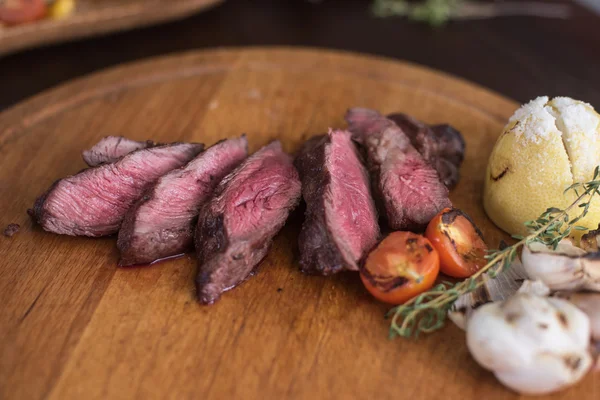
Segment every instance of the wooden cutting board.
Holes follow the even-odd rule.
[[[455,205],[467,211],[476,220],[492,247],[504,236],[486,217],[481,206],[482,180],[487,159],[498,134],[517,104],[479,87],[441,73],[405,63],[339,52],[278,48],[194,52],[116,68],[58,87],[0,114],[0,226],[18,222],[22,228],[13,238],[0,237],[0,398],[7,399],[257,398],[338,399],[507,399],[518,398],[473,361],[466,348],[464,333],[450,323],[442,331],[417,340],[387,340],[388,324],[383,315],[388,308],[368,296],[355,272],[327,278],[302,275],[298,270],[296,241],[302,218],[297,212],[278,236],[257,275],[226,295],[214,306],[200,306],[195,301],[193,280],[196,269],[193,255],[149,267],[117,268],[116,238],[73,238],[46,233],[31,223],[25,211],[53,181],[84,168],[80,152],[108,134],[122,134],[138,140],[212,142],[247,132],[252,152],[277,137],[291,153],[309,136],[344,125],[343,114],[351,106],[368,106],[385,112],[404,111],[430,123],[449,122],[463,132],[468,144],[461,183],[450,194]],[[591,399],[600,392],[598,378],[590,374],[581,384],[551,398],[560,399]]]
[[[224,0],[76,0],[76,11],[66,19],[44,19],[33,23],[10,27],[0,27],[0,55],[35,46],[58,42],[150,25],[185,17],[201,10],[220,3]]]

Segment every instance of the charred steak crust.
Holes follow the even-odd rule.
[[[325,219],[323,198],[319,199],[315,193],[328,185],[330,177],[323,170],[325,162],[325,145],[328,141],[327,135],[320,135],[309,139],[304,145],[294,163],[301,177],[303,198],[307,205],[304,222],[299,236],[300,264],[302,272],[312,274],[321,274],[326,275],[338,272],[345,268],[344,261],[332,238]],[[320,247],[313,245],[312,239],[320,243]]]
[[[439,141],[440,141],[444,157],[454,164],[460,166],[463,161],[466,148],[466,144],[462,135],[457,129],[447,124],[436,125],[430,126]]]
[[[196,156],[203,148],[203,144],[175,143],[135,151],[112,163],[86,169],[74,175],[56,181],[51,188],[36,200],[33,209],[33,217],[45,230],[60,234],[90,236],[95,237],[109,235],[117,232],[127,210],[159,177],[170,171],[183,165]]]
[[[450,189],[454,187],[458,182],[460,176],[459,169],[464,157],[465,147],[465,142],[460,132],[449,125],[440,125],[430,126],[410,116],[399,113],[387,115],[387,118],[395,122],[405,133],[410,139],[412,144],[428,163],[435,168],[444,184]]]
[[[361,163],[358,153],[350,138],[350,133],[343,131],[330,131],[328,135],[317,136],[307,141],[294,162],[301,176],[303,197],[306,204],[305,219],[299,236],[300,260],[301,270],[306,273],[328,275],[344,270],[358,270],[358,263],[367,251],[375,245],[379,235],[379,229],[376,210],[371,196],[367,172]],[[343,176],[337,176],[341,171],[345,171]],[[359,237],[359,242],[352,240]],[[348,216],[349,220],[343,217]]]
[[[28,213],[35,222],[41,226],[43,226],[44,222],[47,218],[47,214],[44,205],[49,194],[52,193],[54,189],[58,186],[62,179],[58,179],[52,184],[48,190],[41,195],[35,200],[34,205],[32,209],[28,209]]]
[[[218,300],[222,292],[231,289],[247,279],[258,264],[266,255],[274,236],[283,226],[291,210],[295,208],[299,201],[301,186],[297,172],[292,163],[291,157],[283,151],[279,142],[275,141],[260,150],[248,158],[220,182],[209,201],[201,208],[195,238],[195,243],[199,264],[196,281],[198,300],[204,304],[211,304]]]
[[[312,194],[321,190],[329,184],[329,175],[323,171],[325,160],[325,145],[328,141],[328,135],[319,135],[308,140],[303,146],[294,162],[299,173],[302,184],[302,192],[303,198],[307,205],[305,212],[305,217],[298,240],[300,252],[300,266],[302,272],[310,274],[321,274],[325,275],[337,273],[345,268],[345,263],[331,236],[331,232],[327,228],[325,218],[323,198],[317,199],[318,194]],[[314,246],[312,239],[320,243]]]
[[[246,136],[238,138],[220,141],[209,148],[183,167],[174,170],[162,176],[127,213],[119,232],[117,244],[121,254],[120,265],[148,264],[157,260],[181,254],[193,248],[193,236],[200,207],[206,202],[219,182],[248,156],[248,145]]]
[[[102,139],[91,148],[82,152],[82,157],[88,166],[93,167],[107,163],[111,163],[132,152],[138,150],[152,147],[160,145],[150,140],[142,141],[136,141],[120,136],[107,136]]]
[[[354,139],[364,147],[369,171],[372,177],[373,190],[376,195],[381,213],[385,215],[389,227],[394,230],[402,230],[421,231],[436,214],[444,208],[452,206],[448,196],[448,188],[440,181],[437,171],[431,167],[413,146],[405,133],[392,121],[373,110],[361,108],[354,108],[347,111],[346,118]]]

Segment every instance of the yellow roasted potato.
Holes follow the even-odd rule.
[[[517,110],[511,118],[496,143],[489,160],[485,178],[483,199],[485,211],[495,224],[508,233],[523,235],[528,232],[523,222],[536,219],[549,207],[565,208],[575,200],[575,194],[571,192],[564,194],[564,190],[575,182],[585,182],[592,179],[595,167],[600,164],[600,117],[589,104],[564,97],[558,97],[551,100],[547,97],[538,97]],[[576,224],[595,229],[600,221],[600,198],[595,198],[592,203],[588,215]],[[571,213],[570,217],[575,217],[582,210],[578,208]]]

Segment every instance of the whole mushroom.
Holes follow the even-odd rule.
[[[547,394],[570,386],[581,380],[592,364],[592,358],[588,351],[590,340],[590,322],[588,317],[574,305],[563,299],[543,297],[528,293],[519,293],[504,301],[486,304],[474,311],[467,322],[467,346],[472,355],[479,364],[492,371],[503,384],[520,393],[532,395]]]

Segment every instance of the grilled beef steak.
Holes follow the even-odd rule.
[[[264,147],[247,159],[237,168],[220,182],[208,203],[204,205],[200,213],[195,239],[195,244],[199,262],[199,267],[196,281],[198,300],[204,304],[211,304],[218,300],[221,293],[236,286],[249,277],[252,271],[266,255],[274,236],[284,225],[289,213],[299,202],[301,187],[297,172],[292,163],[291,157],[282,150],[280,143],[276,141]]]
[[[458,183],[459,177],[459,169],[464,157],[465,147],[465,143],[463,138],[459,131],[448,125],[443,125],[429,126],[407,115],[398,113],[389,115],[388,118],[395,122],[404,132],[410,139],[412,144],[428,163],[436,169],[442,181],[448,188],[452,188]]]
[[[184,253],[193,246],[193,235],[200,206],[208,199],[219,182],[247,157],[247,141],[245,137],[221,141],[199,155],[184,167],[172,171],[162,176],[152,188],[127,212],[120,230],[117,243],[121,254],[120,265],[146,264],[164,258]]]
[[[355,108],[348,111],[346,119],[355,138],[366,150],[368,168],[371,174],[375,193],[379,198],[381,212],[386,215],[389,228],[396,230],[422,230],[433,217],[444,208],[452,206],[448,196],[448,190],[440,180],[436,171],[429,165],[412,145],[406,134],[392,121],[372,110],[360,108]]]
[[[379,230],[377,214],[370,190],[368,173],[361,163],[350,133],[346,131],[330,131],[328,135],[318,136],[306,142],[296,159],[295,164],[301,176],[303,197],[306,203],[305,219],[299,238],[299,246],[301,254],[300,263],[303,272],[316,274],[329,275],[344,270],[358,270],[358,263],[365,253],[375,245],[379,235]]]
[[[185,164],[203,150],[203,144],[189,144],[179,143],[138,150],[125,156],[114,163],[86,169],[75,175],[59,180],[44,194],[36,200],[34,207],[34,218],[45,230],[60,234],[89,236],[96,237],[112,234],[117,232],[128,209],[157,179],[166,173]]]
[[[153,141],[135,141],[119,136],[107,136],[99,141],[98,143],[91,148],[82,152],[82,156],[87,165],[92,167],[107,163],[111,163],[136,150],[152,147],[156,145]]]

